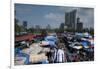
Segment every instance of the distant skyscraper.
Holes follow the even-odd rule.
[[[23,21],[23,24],[24,28],[28,29],[27,28],[27,21]]]
[[[79,23],[77,23],[77,31],[82,31],[83,29],[83,23],[81,22]]]
[[[65,25],[70,26],[70,14],[69,13],[65,13]]]
[[[77,19],[77,23],[79,23],[80,22],[80,18],[78,17]]]
[[[65,14],[65,25],[67,25],[67,28],[70,29],[76,29],[75,25],[76,27],[76,22],[77,18],[76,20],[76,14],[77,10],[73,10],[73,11],[66,13]]]
[[[77,31],[79,31],[79,32],[83,30],[83,24],[84,23],[80,22],[80,18],[77,18]]]
[[[72,29],[75,29],[76,23],[76,19],[77,21],[76,16],[76,10],[72,10],[74,11],[70,12],[70,22]]]

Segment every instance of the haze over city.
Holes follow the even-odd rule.
[[[21,24],[22,24],[23,21],[27,21],[28,23],[28,28],[32,27],[36,27],[34,26],[39,25],[44,28],[45,27],[49,24],[50,24],[51,28],[57,28],[61,25],[60,24],[65,22],[65,12],[69,12],[75,9],[77,10],[77,17],[79,17],[81,22],[83,22],[83,26],[84,28],[88,28],[92,27],[93,29],[94,25],[94,9],[92,8],[75,7],[73,7],[65,6],[67,7],[63,6],[48,6],[48,5],[46,6],[42,5],[38,5],[24,4],[15,4],[16,16],[17,20],[18,18],[20,22],[18,23]]]

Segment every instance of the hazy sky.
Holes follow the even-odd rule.
[[[65,22],[65,12],[69,12],[75,9],[77,9],[77,16],[80,17],[80,21],[83,22],[83,26],[86,27],[94,27],[94,9],[92,8],[87,8],[73,7],[65,6],[67,7],[63,6],[51,6],[45,5],[47,6],[42,5],[38,5],[26,4],[15,4],[16,16],[16,18],[20,20],[20,24],[22,24],[22,21],[27,21],[28,23],[28,27],[31,27],[36,25],[40,25],[41,27],[45,27],[49,24],[50,24],[52,28],[56,28],[59,27],[60,24],[64,22]]]

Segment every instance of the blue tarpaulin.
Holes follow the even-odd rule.
[[[46,38],[45,36],[45,41],[52,41],[56,42],[57,40],[57,38],[53,36],[47,36]]]
[[[53,36],[47,36],[46,38],[45,36],[45,41],[47,41],[48,42],[50,46],[55,46],[55,42],[57,41],[57,38]]]
[[[87,41],[83,41],[81,42],[83,46],[88,46],[88,42]]]
[[[26,59],[24,63],[27,64],[29,64],[29,55],[21,52],[21,48],[15,48],[15,55],[17,55],[19,57],[25,57]]]
[[[15,48],[15,54],[17,54],[21,52],[21,48]]]
[[[27,64],[29,64],[29,55],[24,53],[20,53],[16,55],[19,57],[25,57],[26,59],[24,63]]]

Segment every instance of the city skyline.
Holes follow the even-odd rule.
[[[41,5],[24,4],[15,4],[16,18],[19,19],[20,23],[18,24],[22,24],[23,21],[27,21],[28,23],[28,28],[31,27],[38,25],[42,26],[40,27],[46,27],[49,23],[52,29],[53,28],[57,28],[61,25],[60,24],[65,22],[65,12],[69,12],[75,9],[77,10],[77,17],[79,17],[81,22],[83,22],[83,27],[86,28],[90,28],[90,27],[94,28],[94,9],[92,8],[74,7],[56,6]]]

